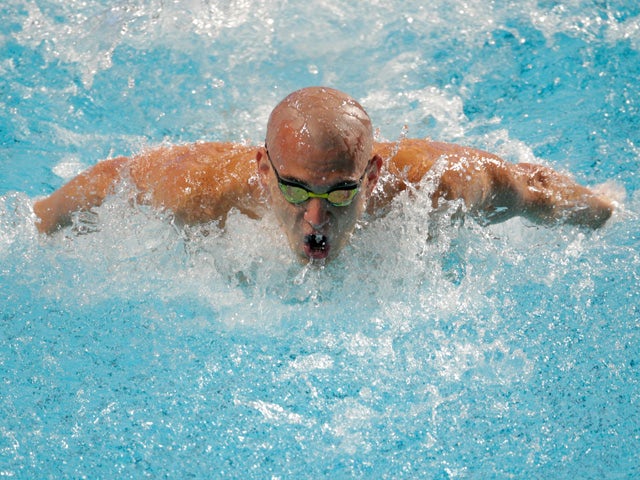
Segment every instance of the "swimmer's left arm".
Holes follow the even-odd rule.
[[[448,166],[442,175],[439,187],[434,196],[436,203],[439,198],[451,199],[462,198],[471,212],[491,223],[496,223],[518,215],[524,216],[538,223],[547,224],[566,223],[595,228],[601,227],[610,217],[613,211],[613,203],[607,198],[584,186],[580,185],[570,178],[546,166],[527,163],[512,164],[504,161],[498,157],[481,151],[462,148],[458,155],[450,156]]]
[[[516,209],[522,210],[522,214],[533,220],[543,223],[551,224],[556,223],[565,223],[594,228],[599,228],[611,217],[614,207],[612,201],[604,196],[592,190],[577,183],[569,177],[545,166],[526,163],[509,164],[509,188],[516,192]]]

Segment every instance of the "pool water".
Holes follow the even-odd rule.
[[[393,0],[384,2],[234,0],[226,1],[7,0],[0,7],[3,22],[0,39],[0,477],[29,478],[630,478],[640,477],[640,238],[639,203],[640,5],[629,1],[430,2]],[[602,230],[591,232],[572,227],[541,228],[519,218],[486,228],[446,212],[432,219],[427,187],[398,197],[386,217],[365,219],[338,260],[324,267],[297,264],[271,217],[256,221],[234,212],[223,231],[216,225],[178,229],[167,215],[128,202],[126,183],[102,207],[75,217],[73,226],[48,238],[36,234],[31,204],[98,160],[166,143],[216,140],[261,143],[269,110],[290,91],[315,83],[340,88],[361,100],[378,130],[379,140],[425,136],[491,150],[511,161],[533,161],[550,165],[589,185],[607,184],[620,203],[614,217]]]

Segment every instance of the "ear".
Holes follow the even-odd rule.
[[[383,162],[382,158],[376,154],[371,159],[368,166],[367,181],[367,194],[370,195],[375,187],[379,179],[382,166]]]
[[[262,184],[264,188],[267,184],[267,176],[270,170],[270,166],[268,163],[266,156],[266,151],[264,147],[260,147],[256,153],[256,162],[257,170],[261,184]]]

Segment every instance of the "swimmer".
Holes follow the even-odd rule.
[[[255,147],[229,143],[201,143],[157,148],[129,158],[121,157],[102,161],[73,179],[49,196],[34,203],[37,229],[42,232],[51,233],[71,223],[71,213],[100,205],[121,178],[128,177],[137,190],[137,200],[172,213],[179,224],[193,224],[215,221],[223,223],[230,210],[235,209],[253,218],[258,218],[271,208],[287,238],[291,249],[302,261],[334,259],[348,241],[363,212],[380,212],[400,192],[408,188],[418,188],[422,179],[429,174],[436,183],[430,197],[434,209],[446,201],[462,200],[469,214],[487,223],[498,222],[520,215],[542,224],[568,223],[593,228],[601,227],[613,213],[613,202],[548,167],[526,163],[512,164],[481,150],[423,139],[403,139],[398,142],[374,142],[370,118],[361,105],[346,94],[330,88],[310,87],[293,92],[275,107],[269,118],[264,146]],[[383,174],[385,179],[374,195],[374,188]]]

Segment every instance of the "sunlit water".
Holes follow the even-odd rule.
[[[3,22],[0,37],[0,478],[638,478],[640,463],[639,149],[640,7],[633,2],[437,2],[400,1],[374,2],[166,1],[7,1],[0,6]],[[74,226],[46,239],[35,232],[32,199],[49,193],[80,170],[105,157],[131,154],[153,145],[204,140],[262,141],[268,112],[287,92],[313,83],[338,87],[363,100],[383,140],[427,136],[492,150],[511,161],[537,161],[570,173],[589,186],[613,181],[621,206],[606,228],[593,233],[570,227],[544,229],[519,219],[486,228],[446,212],[431,222],[427,189],[399,197],[386,217],[365,220],[339,259],[326,267],[297,264],[272,218],[255,221],[234,213],[223,231],[214,225],[179,230],[166,215],[129,203],[126,184],[99,209],[76,217]]]

